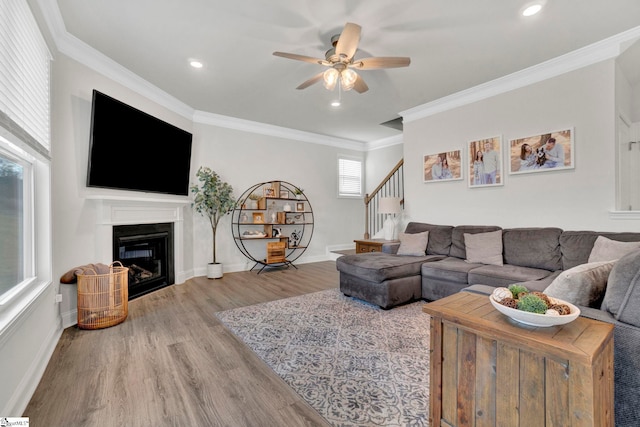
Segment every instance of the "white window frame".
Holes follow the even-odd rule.
[[[361,157],[346,155],[338,155],[337,164],[337,193],[339,198],[362,198],[364,195],[364,167],[365,169],[364,159]],[[344,192],[341,184],[343,180],[341,172],[342,164],[343,161],[354,161],[360,163],[360,178],[359,176],[360,192],[358,193],[352,193]]]

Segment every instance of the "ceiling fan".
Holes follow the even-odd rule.
[[[362,78],[353,70],[366,70],[405,67],[410,64],[410,57],[372,57],[360,59],[353,59],[360,40],[361,26],[347,22],[341,34],[332,36],[331,41],[333,47],[325,53],[325,59],[319,59],[307,56],[282,52],[274,52],[272,55],[326,66],[328,69],[315,75],[298,86],[297,89],[304,89],[322,80],[325,88],[332,91],[339,82],[340,88],[345,91],[354,89],[359,93],[367,92],[368,87]]]

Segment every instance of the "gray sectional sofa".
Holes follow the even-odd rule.
[[[518,228],[502,229],[496,226],[449,226],[412,222],[407,225],[405,233],[414,234],[429,231],[426,252],[417,256],[397,255],[398,245],[386,245],[381,253],[366,253],[339,257],[336,263],[340,276],[340,290],[346,295],[364,300],[386,309],[418,299],[436,300],[463,290],[489,295],[494,288],[522,282],[529,290],[543,291],[564,271],[588,263],[597,238],[602,236],[617,242],[640,242],[640,232],[626,232],[564,231],[558,228]],[[640,248],[614,262],[603,296],[588,306],[580,306],[582,316],[614,324],[615,378],[615,411],[616,427],[640,426],[640,278]],[[502,265],[469,262],[464,235],[489,235],[497,231],[502,238]]]

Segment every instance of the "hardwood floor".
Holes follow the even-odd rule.
[[[270,270],[258,275],[254,272],[226,273],[222,279],[210,280],[203,277],[194,278],[181,285],[174,285],[131,301],[127,321],[111,328],[89,331],[71,327],[64,331],[39,385],[24,414],[32,427],[49,426],[303,426],[329,426],[327,422],[291,389],[263,362],[217,320],[215,312],[338,287],[338,274],[333,261],[297,265],[298,269]]]

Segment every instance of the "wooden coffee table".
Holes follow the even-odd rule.
[[[522,325],[501,314],[490,303],[488,297],[465,292],[461,292],[425,305],[423,310],[430,315],[430,426],[588,426],[601,427],[614,425],[613,400],[613,325],[581,317],[566,325],[543,328]]]

